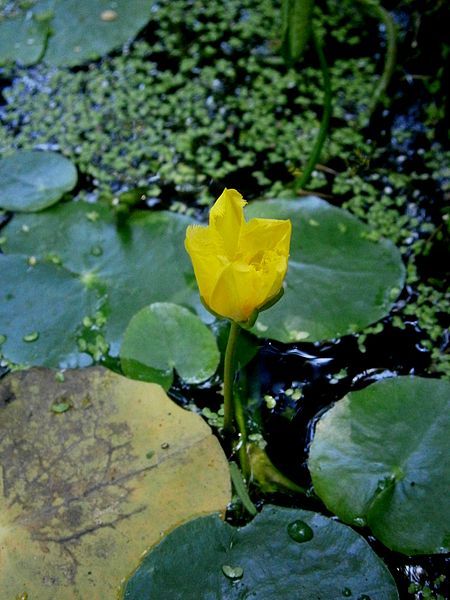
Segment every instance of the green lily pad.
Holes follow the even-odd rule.
[[[229,600],[247,598],[266,600],[278,598],[339,599],[346,596],[376,600],[395,600],[398,596],[394,582],[389,572],[364,539],[348,527],[316,513],[307,511],[266,506],[263,511],[248,525],[240,529],[233,528],[214,515],[197,519],[177,528],[151,550],[124,587],[124,600],[154,600],[172,598],[191,600],[206,598]],[[300,535],[303,530],[308,535]]]
[[[450,477],[446,459],[449,455],[450,401],[450,383],[446,381],[413,377],[399,377],[380,381],[360,391],[352,393],[335,404],[318,422],[310,451],[309,465],[315,490],[328,508],[346,522],[357,525],[368,525],[375,536],[391,549],[411,555],[415,554],[448,552],[450,539],[450,508],[447,500],[450,490]]]
[[[49,31],[48,21],[44,20],[38,20],[28,18],[11,18],[0,21],[0,67],[12,62],[16,62],[26,66],[32,65],[39,61],[45,49],[45,44]]]
[[[0,586],[2,599],[26,598],[40,600],[68,599],[104,600],[116,598],[120,584],[136,565],[149,543],[157,543],[161,538],[161,532],[175,527],[187,520],[214,511],[224,512],[230,497],[228,463],[217,439],[199,416],[178,407],[158,385],[134,381],[98,367],[65,371],[61,379],[48,369],[33,369],[8,375],[0,381],[0,453],[1,461],[0,496]]]
[[[174,368],[183,380],[192,384],[200,383],[211,377],[216,372],[220,356],[214,336],[205,324],[189,310],[178,305],[167,303],[155,303],[140,310],[131,320],[125,332],[120,354],[122,369],[125,374],[135,379],[157,382],[167,390],[172,383]]]
[[[47,343],[40,354],[31,356],[28,346],[8,340],[3,344],[3,355],[14,362],[44,366],[75,365],[77,357],[84,361],[87,351],[98,360],[109,345],[109,355],[117,356],[123,334],[129,322],[136,312],[151,303],[167,301],[192,307],[207,320],[211,320],[199,299],[191,266],[182,242],[186,228],[192,221],[187,217],[167,212],[137,212],[124,224],[118,225],[107,207],[80,202],[57,205],[42,213],[17,215],[2,231],[5,241],[2,248],[7,255],[22,255],[14,261],[3,261],[2,281],[12,280],[8,287],[19,286],[8,303],[3,303],[0,324],[0,334],[14,334],[16,341],[31,332],[29,326],[23,327],[17,316],[26,309],[27,315],[20,318],[33,323],[33,327]],[[43,294],[37,295],[25,305],[20,295],[32,294],[32,283],[22,291],[20,279],[24,270],[16,272],[20,259],[26,267],[26,257],[32,257],[34,264],[46,263],[45,280],[42,284]],[[62,278],[73,282],[78,294],[57,307],[57,311],[67,311],[67,317],[60,321],[53,319],[53,273],[56,281]],[[0,292],[5,298],[7,293],[4,287]]]
[[[284,296],[275,306],[260,314],[253,330],[256,335],[286,342],[303,341],[316,341],[338,337],[363,328],[385,316],[389,312],[403,285],[405,272],[398,249],[388,239],[377,242],[370,241],[369,228],[347,212],[317,198],[312,197],[299,200],[275,200],[254,202],[246,209],[248,218],[256,217],[290,219],[293,226],[291,252]]]
[[[75,0],[46,0],[45,5],[55,13],[52,22],[52,32],[44,58],[46,63],[57,66],[75,66],[87,61],[98,59],[106,54],[132,40],[147,23],[152,15],[152,4],[146,0]]]
[[[41,210],[57,202],[65,192],[70,191],[77,183],[77,172],[73,163],[66,158],[54,152],[28,151],[20,151],[0,160],[0,177],[2,184],[0,191],[0,207],[7,210],[28,212]]]

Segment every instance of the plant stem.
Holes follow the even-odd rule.
[[[227,435],[231,434],[233,427],[233,415],[234,411],[233,392],[235,373],[234,366],[238,335],[239,335],[240,327],[236,322],[232,321],[231,323],[227,345],[225,354],[224,367],[224,376],[223,380],[224,386],[224,425],[223,429],[225,434]]]
[[[332,112],[332,99],[331,80],[328,65],[323,50],[322,43],[312,29],[312,39],[318,56],[323,78],[324,102],[324,109],[319,131],[313,149],[303,172],[294,184],[295,192],[305,187],[309,180],[312,172],[320,158],[323,146],[326,139]]]
[[[237,390],[234,396],[234,412],[240,436],[238,449],[239,461],[244,478],[249,482],[251,472],[248,455],[247,442],[248,441],[247,434],[246,420],[240,394]]]
[[[374,91],[368,110],[368,117],[370,118],[380,100],[384,96],[394,71],[396,63],[397,39],[397,32],[394,20],[391,14],[384,8],[376,2],[372,0],[356,0],[361,4],[369,11],[372,11],[375,16],[383,23],[386,29],[386,55],[383,72]]]

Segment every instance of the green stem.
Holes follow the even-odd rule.
[[[236,421],[240,435],[238,451],[240,466],[245,479],[248,482],[251,472],[247,450],[247,441],[248,443],[246,421],[240,394],[237,390],[234,397],[234,408]]]
[[[328,65],[324,54],[322,45],[318,37],[312,29],[312,37],[316,52],[318,56],[323,78],[324,102],[324,107],[323,114],[318,134],[312,151],[308,161],[302,174],[293,185],[296,192],[306,186],[315,167],[320,158],[323,146],[326,139],[332,112],[332,97],[331,80]]]
[[[385,24],[387,45],[386,50],[386,57],[383,71],[378,83],[374,91],[368,112],[369,120],[381,98],[384,96],[394,71],[396,63],[397,43],[397,33],[394,19],[388,11],[373,0],[357,0],[368,10],[373,12],[376,17]]]
[[[224,367],[224,377],[223,381],[224,385],[224,433],[227,435],[231,434],[233,429],[233,414],[234,410],[233,395],[235,372],[234,368],[236,348],[240,327],[236,322],[232,321],[231,323],[229,335],[225,354]]]

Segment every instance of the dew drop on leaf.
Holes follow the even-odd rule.
[[[289,536],[296,542],[301,543],[309,541],[313,538],[314,534],[313,529],[303,521],[297,520],[288,525],[287,530]]]

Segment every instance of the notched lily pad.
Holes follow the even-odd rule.
[[[148,545],[159,541],[162,533],[193,517],[214,511],[224,511],[230,496],[228,464],[218,442],[201,418],[176,406],[157,385],[129,380],[99,367],[64,372],[64,380],[56,379],[54,370],[36,369],[9,375],[0,382],[0,450],[2,473],[0,480],[0,585],[2,597],[15,598],[27,592],[29,599],[50,600],[61,598],[100,600],[115,597],[122,578],[129,574]]]
[[[283,342],[312,341],[335,338],[363,328],[385,316],[403,287],[404,279],[404,269],[398,249],[388,240],[376,242],[368,240],[369,228],[349,213],[317,198],[312,197],[299,200],[294,199],[254,202],[248,206],[247,217],[290,219],[293,226],[291,249],[284,296],[275,306],[260,314],[253,330],[256,335],[279,340]]]
[[[389,572],[364,539],[348,527],[316,513],[307,511],[266,506],[263,511],[248,525],[240,529],[233,528],[214,515],[193,520],[175,530],[150,551],[124,587],[124,600],[164,600],[168,598],[234,600],[245,598],[266,599],[335,599],[350,595],[343,590],[349,590],[353,598],[369,598],[373,600],[396,600],[398,596],[394,582]],[[298,527],[299,523],[312,533],[306,538],[294,539],[290,533],[293,526]]]
[[[135,212],[125,224],[118,225],[110,211],[104,206],[78,202],[58,205],[40,213],[16,215],[2,231],[5,240],[1,247],[7,256],[0,256],[1,277],[12,296],[8,302],[0,303],[0,334],[6,334],[9,340],[3,346],[4,356],[13,362],[54,367],[85,365],[87,353],[97,359],[108,350],[111,355],[117,356],[124,331],[131,319],[139,310],[153,302],[169,302],[191,306],[203,315],[207,312],[202,307],[194,284],[191,265],[182,243],[187,225],[193,222],[190,218],[168,212]],[[76,299],[57,303],[52,299],[58,297],[58,283],[60,279],[77,290]],[[22,336],[34,331],[40,332],[40,349],[35,343],[36,352],[30,355],[30,347],[22,343]],[[44,293],[32,295],[32,281],[40,276]],[[63,311],[64,319],[54,319],[54,310]],[[13,330],[12,323],[19,318],[22,319]],[[26,310],[22,299],[28,294]],[[21,336],[14,343],[12,336]]]
[[[70,191],[77,183],[77,172],[73,163],[63,156],[54,152],[30,151],[20,151],[0,160],[0,179],[2,183],[0,190],[0,207],[8,210],[30,212],[42,210],[58,201],[64,193]]]
[[[214,336],[205,324],[195,315],[187,309],[172,303],[154,303],[138,312],[131,320],[125,332],[120,354],[122,368],[125,374],[135,379],[157,382],[168,390],[173,380],[174,368],[183,380],[192,384],[200,383],[211,377],[216,371],[220,357]]]
[[[309,465],[315,490],[330,510],[346,522],[356,525],[368,525],[375,536],[392,549],[409,555],[448,552],[450,536],[450,505],[444,499],[449,498],[450,478],[447,461],[450,449],[449,439],[450,421],[450,383],[446,381],[413,377],[397,377],[378,382],[339,401],[318,422],[310,451]]]

